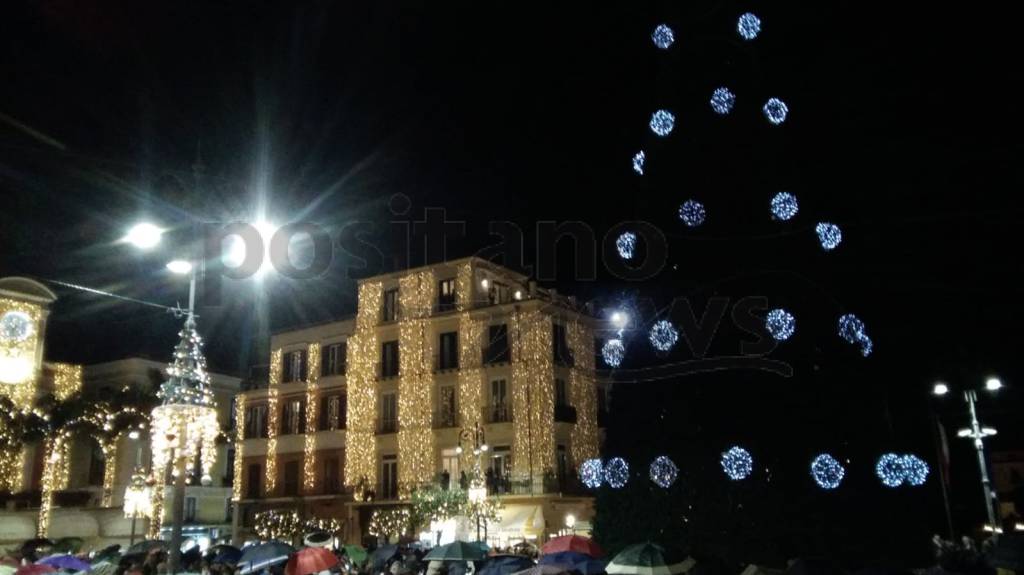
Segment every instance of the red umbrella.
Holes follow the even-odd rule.
[[[339,563],[338,559],[332,552],[325,548],[319,547],[310,547],[302,549],[291,555],[285,568],[285,575],[311,575],[331,568]]]
[[[568,551],[585,554],[595,558],[602,557],[604,554],[598,545],[589,538],[576,535],[568,535],[551,539],[542,547],[541,552],[542,555]]]
[[[21,566],[15,571],[14,575],[46,575],[44,574],[55,572],[55,568],[49,565],[36,563],[37,564],[30,564]]]

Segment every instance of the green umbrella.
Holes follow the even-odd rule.
[[[629,546],[613,558],[606,568],[606,572],[610,575],[620,574],[625,575],[674,575],[687,572],[695,566],[696,562],[691,558],[676,562],[666,561],[664,548],[659,545],[650,542]]]
[[[426,561],[436,560],[443,561],[479,561],[484,559],[486,555],[477,543],[471,543],[459,541],[454,542],[446,545],[439,546],[430,551],[423,559]]]
[[[362,564],[368,556],[367,551],[362,547],[358,545],[344,545],[343,548],[346,554],[353,563],[358,564]]]

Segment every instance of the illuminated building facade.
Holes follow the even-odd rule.
[[[481,474],[489,495],[502,499],[502,521],[489,527],[489,536],[493,541],[541,540],[563,529],[566,515],[576,518],[576,532],[586,531],[593,500],[580,488],[575,471],[583,460],[599,456],[600,436],[599,421],[607,391],[595,374],[595,334],[599,322],[574,300],[538,287],[525,276],[475,257],[360,280],[356,317],[273,335],[266,384],[256,383],[236,398],[239,425],[234,487],[240,510],[237,534],[240,539],[251,533],[256,512],[294,510],[302,518],[334,518],[344,523],[344,538],[355,543],[364,537],[372,511],[404,505],[412,491],[426,484],[467,485],[476,463],[471,449],[459,450],[461,433],[480,428],[489,449],[481,455]]]

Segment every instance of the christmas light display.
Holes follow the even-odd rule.
[[[482,365],[483,338],[488,326],[487,319],[474,319],[469,312],[460,313],[458,342],[460,347],[458,379],[458,394],[459,424],[466,429],[475,429],[477,425],[483,425],[482,412],[485,406],[483,388],[485,384],[485,375]],[[475,455],[468,449],[460,453],[459,469],[471,469],[475,463]]]
[[[632,259],[634,256],[637,240],[637,236],[632,232],[624,232],[616,239],[616,247],[619,254],[623,259],[628,260]]]
[[[789,339],[795,332],[795,317],[785,309],[777,308],[769,311],[766,316],[765,323],[766,329],[776,341],[784,341]]]
[[[614,368],[620,366],[625,355],[625,348],[622,339],[608,339],[602,347],[602,358],[607,365]]]
[[[553,350],[553,331],[552,316],[539,310],[513,312],[509,335],[512,341],[512,419],[514,439],[512,447],[513,475],[520,480],[539,481],[535,475],[555,466],[554,416],[554,401],[555,395]]]
[[[432,407],[435,402],[433,391],[436,387],[433,382],[434,335],[429,326],[429,320],[435,299],[436,280],[432,269],[428,269],[406,275],[399,280],[400,315],[399,326],[398,441],[399,491],[400,497],[407,498],[417,483],[434,474],[434,433],[432,427]]]
[[[397,542],[398,538],[409,530],[411,526],[411,513],[409,509],[405,507],[391,508],[374,510],[371,516],[367,531],[371,535],[389,540],[393,540]]]
[[[888,487],[894,488],[902,485],[905,479],[905,470],[902,457],[894,453],[886,453],[880,457],[876,465],[876,474],[883,484]]]
[[[705,221],[706,215],[705,207],[698,201],[690,199],[683,202],[679,209],[679,218],[687,227],[695,227],[699,226]]]
[[[652,116],[649,125],[651,130],[657,135],[661,137],[666,137],[673,131],[675,123],[675,117],[671,112],[662,109],[655,112]]]
[[[649,476],[652,482],[662,488],[668,489],[676,481],[678,474],[678,468],[671,459],[666,456],[658,456],[651,464],[649,470]]]
[[[303,490],[307,493],[314,493],[316,488],[317,468],[317,434],[319,418],[320,397],[319,386],[319,378],[321,371],[321,345],[316,342],[308,345],[307,352],[308,362],[306,387],[306,416],[304,436],[303,479]]]
[[[873,343],[871,339],[867,334],[865,325],[863,321],[853,314],[845,314],[838,319],[838,333],[843,339],[849,343],[859,345],[863,356],[869,356],[873,348]]]
[[[719,87],[714,90],[710,99],[710,105],[713,111],[720,115],[725,115],[729,114],[735,105],[736,97],[734,93],[726,87]]]
[[[18,406],[30,406],[35,396],[36,384],[36,354],[40,340],[39,327],[43,311],[41,306],[4,297],[0,297],[0,372],[0,395],[8,397]]]
[[[601,460],[597,458],[586,459],[580,466],[579,471],[580,479],[584,486],[593,489],[599,488],[604,479],[604,467]]]
[[[750,453],[746,450],[735,445],[723,453],[720,460],[721,467],[725,473],[730,479],[735,481],[742,480],[750,476],[753,470],[753,459]]]
[[[81,391],[82,383],[82,366],[78,365],[63,363],[55,363],[53,366],[54,372],[53,376],[54,396],[57,401],[65,401]]]
[[[929,469],[928,464],[914,454],[906,454],[901,457],[901,464],[904,470],[904,480],[910,486],[922,486],[927,480]]]
[[[678,332],[669,320],[658,320],[652,327],[649,333],[649,340],[654,347],[659,351],[666,352],[672,349],[678,340]]]
[[[772,125],[780,125],[787,119],[788,113],[788,106],[781,100],[777,98],[770,98],[764,105],[762,110],[765,116]]]
[[[651,36],[652,41],[659,49],[666,50],[674,43],[675,39],[673,30],[665,24],[661,24],[656,27]]]
[[[126,518],[146,518],[151,516],[153,511],[151,492],[147,477],[142,469],[138,468],[133,473],[129,483],[125,490],[123,502],[123,513]]]
[[[737,31],[742,38],[748,41],[753,40],[758,36],[761,31],[761,21],[757,16],[751,13],[744,13],[739,18],[737,22]]]
[[[644,170],[646,158],[645,152],[641,150],[634,155],[632,159],[632,167],[634,171],[639,175],[644,175]]]
[[[799,207],[797,199],[793,194],[784,191],[776,194],[772,199],[770,203],[771,211],[774,219],[784,221],[788,221],[797,215]]]
[[[348,399],[346,429],[345,486],[355,488],[354,497],[358,500],[363,499],[363,490],[377,483],[375,423],[377,396],[376,359],[380,354],[375,328],[380,317],[383,288],[381,282],[366,282],[359,285],[355,332],[347,341],[347,375]]]
[[[597,421],[598,411],[593,329],[588,322],[572,321],[567,327],[567,337],[570,353],[574,360],[570,368],[570,401],[577,414],[576,424],[571,428],[571,454],[573,462],[581,462],[599,455],[599,431]]]
[[[629,467],[627,462],[623,459],[619,457],[614,457],[607,462],[604,466],[604,480],[612,489],[619,489],[623,487],[627,484],[629,477]]]
[[[826,222],[821,222],[816,225],[815,230],[822,248],[828,252],[834,249],[842,242],[842,236],[840,228],[834,224]]]
[[[245,421],[245,414],[246,396],[243,392],[236,396],[235,403],[235,410],[236,434],[234,440],[235,452],[232,488],[232,501],[237,502],[242,499],[242,481],[244,457]]]
[[[838,487],[842,481],[845,475],[845,470],[841,464],[835,458],[828,454],[821,454],[814,458],[811,464],[811,475],[815,482],[822,488],[828,490],[834,489]]]
[[[269,382],[267,394],[267,437],[263,487],[265,495],[269,496],[273,494],[276,487],[277,473],[277,437],[279,429],[279,389],[282,378],[282,365],[283,353],[281,349],[276,349],[271,352],[269,371]]]

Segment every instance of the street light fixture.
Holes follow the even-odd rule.
[[[147,222],[137,223],[131,228],[123,239],[140,249],[151,249],[160,243],[162,234],[164,230],[154,224]]]
[[[937,396],[942,396],[948,393],[949,390],[948,385],[942,382],[937,382],[933,388],[933,394]]]
[[[172,273],[179,275],[185,275],[191,273],[193,267],[192,263],[186,260],[176,259],[166,263],[166,268]]]
[[[576,518],[574,514],[570,513],[565,516],[565,526],[570,530],[572,535],[575,535]]]
[[[1001,389],[1002,385],[1001,381],[995,377],[991,377],[986,380],[985,386],[987,390],[992,391],[996,391]]]
[[[136,529],[136,520],[140,518],[151,517],[153,510],[151,488],[147,482],[147,478],[143,469],[139,466],[132,475],[129,485],[125,489],[123,506],[124,516],[131,519],[131,527],[129,547],[134,544]]]

